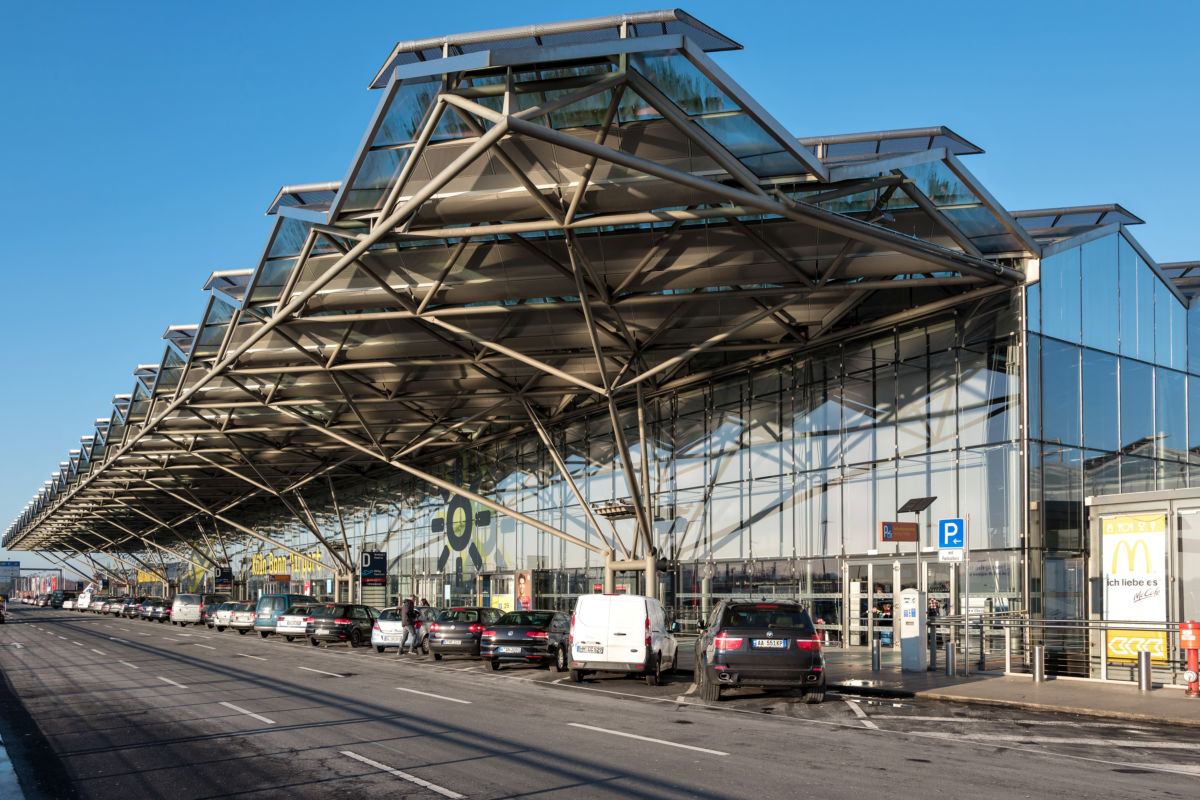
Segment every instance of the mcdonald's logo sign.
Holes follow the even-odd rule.
[[[1136,557],[1139,551],[1144,555],[1145,574],[1150,574],[1152,570],[1151,558],[1146,541],[1140,539],[1132,543],[1127,540],[1120,541],[1114,549],[1111,569],[1112,573],[1118,573],[1118,564],[1123,551],[1126,556],[1127,572],[1133,573],[1137,562]]]

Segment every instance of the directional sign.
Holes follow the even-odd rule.
[[[965,535],[966,527],[964,519],[945,519],[939,520],[939,548],[963,548],[965,543]]]
[[[1168,656],[1167,651],[1167,633],[1162,631],[1110,630],[1107,634],[1107,647],[1111,658],[1128,659],[1136,659],[1138,651],[1146,651],[1152,653],[1152,661],[1164,664]]]

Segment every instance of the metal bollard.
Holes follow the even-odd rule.
[[[871,650],[871,669],[873,672],[877,672],[881,670],[881,639],[877,637],[872,639]]]
[[[1137,654],[1137,664],[1138,688],[1140,692],[1147,692],[1152,691],[1151,653],[1147,651],[1139,651]]]
[[[1033,648],[1033,659],[1032,668],[1033,682],[1038,683],[1045,682],[1044,645],[1035,645]]]
[[[928,632],[928,671],[937,671],[937,637],[935,629],[930,628]]]
[[[948,676],[954,676],[956,673],[956,647],[954,641],[947,641],[945,644],[945,674]]]

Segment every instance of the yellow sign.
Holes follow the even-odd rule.
[[[1104,618],[1111,622],[1151,622],[1162,623],[1166,622],[1167,540],[1167,519],[1164,513],[1105,517],[1101,521],[1102,536],[1101,553],[1104,586]],[[1115,660],[1135,660],[1139,651],[1151,652],[1153,662],[1166,663],[1169,654],[1166,630],[1117,629],[1106,632],[1106,645],[1109,658]]]
[[[315,549],[302,556],[289,553],[281,555],[265,554],[258,554],[253,556],[251,562],[251,575],[281,574],[286,573],[303,576],[312,574],[328,568],[320,562],[321,552]]]

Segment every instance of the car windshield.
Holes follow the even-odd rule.
[[[440,614],[437,619],[438,622],[460,622],[475,623],[479,621],[480,614],[477,609],[448,609]]]
[[[530,626],[540,627],[549,623],[554,616],[552,612],[538,612],[522,611],[520,612],[511,612],[504,615],[496,621],[495,625]]]
[[[313,609],[310,615],[316,618],[326,618],[343,617],[348,616],[348,612],[345,606],[328,605],[330,606],[320,606]]]
[[[378,619],[381,621],[403,621],[403,617],[401,609],[397,608],[390,608],[382,611],[379,615]]]
[[[808,634],[816,632],[807,612],[794,606],[771,604],[739,604],[728,606],[722,617],[721,624],[722,628],[785,628],[798,629]]]

